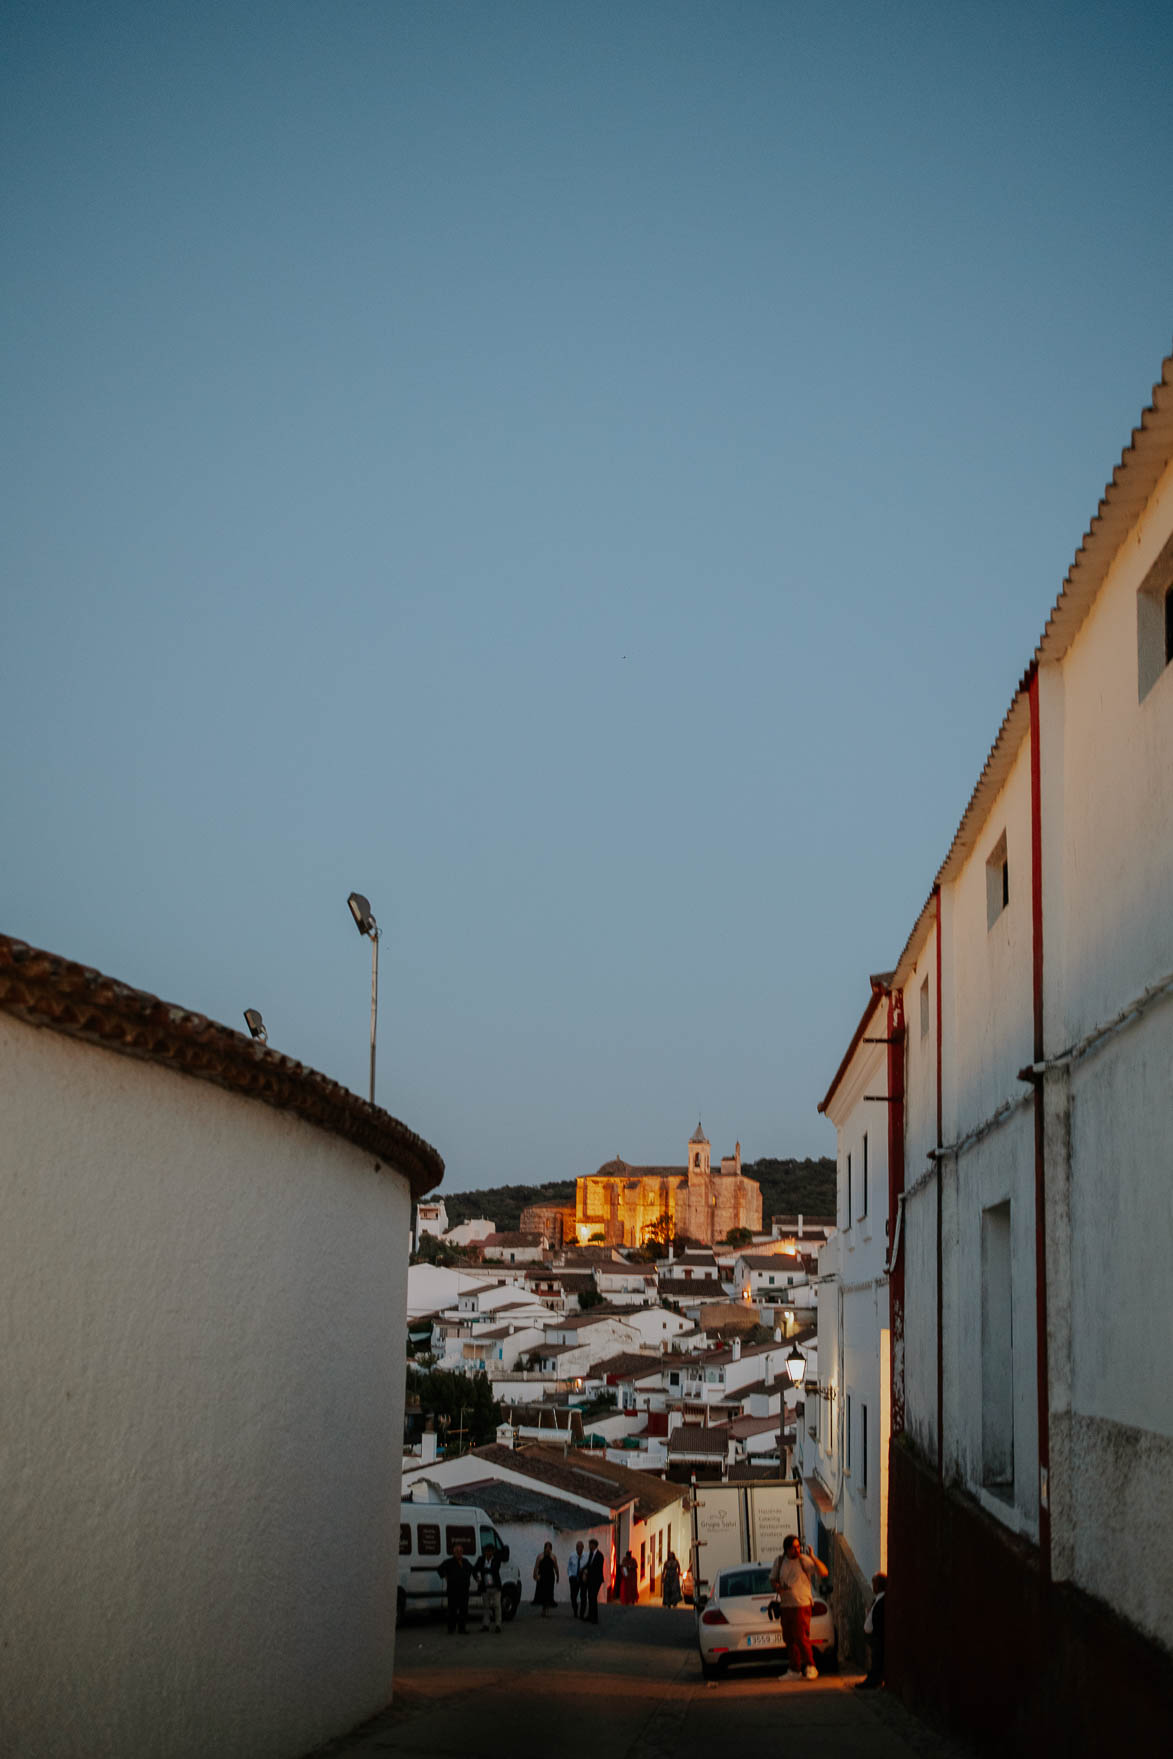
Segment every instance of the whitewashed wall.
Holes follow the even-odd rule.
[[[836,1503],[831,1523],[842,1534],[865,1582],[886,1564],[886,1509],[890,1420],[889,1397],[890,1347],[887,1271],[888,1153],[887,1059],[883,1045],[861,1040],[826,1109],[837,1134],[837,1232],[820,1257],[821,1272],[837,1272],[837,1281],[819,1285],[820,1384],[831,1391],[834,1406],[833,1429],[829,1434],[826,1401],[808,1402],[811,1413],[822,1403],[817,1423],[819,1472]],[[881,1040],[887,1033],[887,1001],[881,998],[868,1027],[868,1037]],[[862,1198],[864,1135],[868,1140],[866,1214]],[[867,1408],[866,1472],[864,1454],[862,1411]],[[851,1200],[848,1204],[848,1155],[851,1159]]]
[[[1047,1289],[1052,1388],[1051,1445],[1057,1568],[1173,1650],[1173,1607],[1167,1562],[1173,1551],[1173,1383],[1164,1367],[1173,1352],[1173,1202],[1173,997],[1166,997],[1048,1078],[1049,1246],[1065,1244],[1070,1277],[1053,1276]],[[1173,970],[1173,667],[1167,668],[1142,700],[1138,699],[1138,591],[1173,531],[1173,470],[1167,470],[1066,656],[1042,674],[1046,904],[1045,1014],[1049,1055],[1086,1039]],[[1110,1548],[1129,1560],[1123,1574],[1111,1563]]]
[[[950,934],[943,965],[943,1000],[946,1052],[943,1069],[943,1125],[945,1142],[953,1142],[982,1125],[1008,1100],[1023,1095],[1017,1072],[1033,1058],[1033,996],[1032,981],[1030,741],[1022,742],[1006,782],[993,801],[974,848],[958,874],[943,889],[950,899]],[[1010,901],[991,928],[987,926],[986,860],[1002,832],[1007,834]]]
[[[384,1706],[392,1689],[409,1192],[406,1180],[340,1138],[260,1103],[179,1074],[0,1016],[0,1310],[3,1405],[0,1558],[5,1586],[0,1617],[0,1748],[9,1759],[125,1759],[129,1755],[298,1755]]]

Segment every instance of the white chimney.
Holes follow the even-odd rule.
[[[780,1344],[783,1340],[783,1332],[781,1326],[775,1326],[774,1331],[774,1341]]]
[[[423,1434],[421,1440],[421,1463],[425,1464],[434,1463],[437,1457],[437,1438],[434,1430],[428,1429]]]
[[[512,1425],[506,1422],[498,1426],[496,1433],[497,1444],[513,1449],[516,1442],[516,1432]]]
[[[741,1342],[740,1338],[736,1337],[731,1340],[732,1359],[736,1362],[741,1360]]]

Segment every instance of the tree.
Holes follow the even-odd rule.
[[[578,1296],[579,1310],[585,1312],[604,1303],[604,1297],[597,1288],[593,1287],[582,1290]]]
[[[752,1241],[753,1237],[752,1231],[743,1227],[735,1227],[729,1230],[725,1238],[725,1244],[735,1247],[744,1245]]]
[[[408,1382],[410,1391],[418,1399],[422,1416],[432,1418],[436,1432],[446,1438],[446,1451],[456,1454],[494,1441],[501,1418],[501,1406],[494,1398],[486,1375],[480,1372],[471,1378],[463,1372],[432,1368],[422,1374],[409,1369]]]
[[[449,1267],[479,1262],[480,1258],[479,1249],[473,1246],[465,1246],[448,1241],[437,1235],[423,1234],[420,1239],[417,1250],[411,1254],[410,1262]]]

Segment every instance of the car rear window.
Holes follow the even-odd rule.
[[[771,1592],[769,1569],[759,1568],[727,1572],[721,1576],[718,1593],[724,1598],[732,1598],[767,1594]]]

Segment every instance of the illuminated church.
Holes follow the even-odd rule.
[[[742,1175],[740,1143],[731,1157],[723,1157],[716,1172],[711,1168],[709,1141],[699,1123],[689,1142],[687,1166],[632,1166],[617,1157],[601,1166],[596,1173],[576,1180],[575,1238],[580,1245],[599,1241],[608,1246],[640,1246],[652,1241],[664,1244],[681,1235],[705,1245],[719,1244],[733,1228],[761,1230],[762,1202],[759,1184]]]

